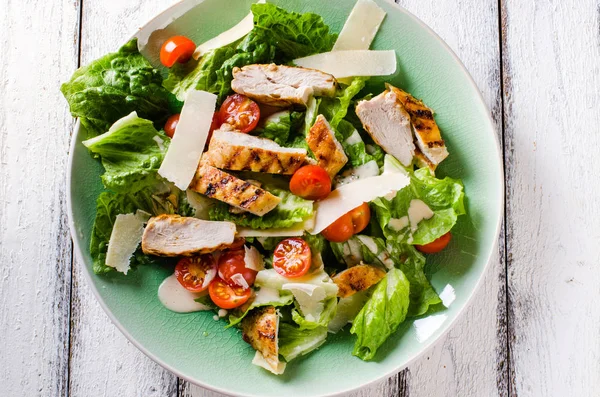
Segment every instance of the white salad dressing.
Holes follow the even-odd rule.
[[[174,274],[164,280],[159,287],[158,292],[158,297],[161,303],[169,310],[180,313],[186,313],[200,311],[211,310],[211,308],[194,300],[206,294],[206,292],[198,293],[194,293],[187,290],[181,285]]]
[[[414,232],[416,231],[420,222],[425,219],[425,220],[429,219],[433,217],[434,213],[422,200],[418,199],[412,199],[408,211],[408,217],[411,227],[411,231]]]
[[[408,216],[404,216],[400,218],[392,218],[388,223],[388,227],[396,231],[399,231],[405,228],[409,225],[409,221]]]

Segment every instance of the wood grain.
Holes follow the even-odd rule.
[[[72,315],[69,394],[73,396],[177,396],[177,378],[148,358],[129,342],[111,322],[100,307],[86,282],[82,272],[82,265],[76,261],[73,263]],[[81,49],[81,63],[86,64],[108,52],[118,49],[137,29],[172,2],[159,1],[119,0],[120,1],[83,0],[82,12]]]
[[[600,307],[597,303],[600,296],[600,230],[599,135],[600,105],[600,8],[597,0],[577,0],[524,2],[516,0],[505,0],[503,4],[504,82],[506,140],[508,285],[511,395],[562,396],[596,396],[600,387]]]
[[[0,327],[2,334],[0,345],[0,396],[36,396],[65,395],[67,387],[71,243],[65,215],[65,175],[70,132],[74,124],[59,91],[59,83],[70,76],[77,62],[78,13],[77,4],[72,1],[45,1],[30,0],[17,2],[4,1],[0,6],[0,175],[0,308]]]

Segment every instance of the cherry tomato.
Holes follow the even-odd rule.
[[[184,257],[179,260],[175,268],[175,274],[179,282],[183,287],[192,292],[201,292],[205,290],[216,276],[217,274],[217,266],[212,255],[210,254],[203,255],[192,257]]]
[[[219,307],[223,309],[233,309],[245,303],[250,297],[253,291],[249,288],[244,290],[242,287],[233,287],[218,277],[209,285],[209,294],[212,301]]]
[[[321,232],[326,239],[331,242],[344,242],[351,238],[354,234],[354,226],[352,217],[349,212],[340,217],[334,222]]]
[[[177,62],[184,63],[190,60],[196,48],[196,46],[192,40],[184,36],[173,36],[164,42],[160,51],[160,62],[166,67],[170,68]]]
[[[293,175],[290,181],[290,190],[293,194],[309,200],[319,200],[328,196],[331,191],[331,180],[326,170],[320,166],[314,165],[306,165],[297,170]]]
[[[366,228],[369,222],[371,217],[370,208],[367,202],[363,204],[356,208],[350,211],[349,213],[352,219],[353,225],[354,235],[359,233]]]
[[[254,283],[257,273],[255,270],[250,269],[245,266],[245,249],[237,249],[235,250],[230,250],[221,254],[218,261],[218,274],[221,279],[232,286],[239,286],[239,284],[231,278],[236,274],[241,274],[245,280],[249,287]]]
[[[427,254],[432,254],[437,253],[443,250],[449,243],[451,239],[451,234],[452,233],[448,232],[432,242],[424,245],[416,245],[417,250]]]
[[[273,260],[273,268],[281,275],[290,278],[300,277],[307,273],[310,268],[312,260],[310,247],[306,241],[300,238],[289,238],[280,242],[275,249]]]
[[[219,111],[219,116],[220,122],[229,124],[237,131],[245,133],[252,131],[258,123],[260,118],[260,110],[257,104],[246,96],[238,94],[235,94],[228,97],[223,103]]]
[[[180,114],[175,114],[171,116],[167,119],[167,120],[164,127],[165,134],[171,138],[173,138],[178,123],[180,118]]]

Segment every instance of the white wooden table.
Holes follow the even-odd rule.
[[[600,4],[598,0],[401,0],[397,1],[431,26],[456,52],[475,79],[493,115],[504,150],[506,181],[506,215],[498,250],[484,284],[467,312],[436,346],[402,373],[367,389],[355,392],[351,396],[599,396],[600,388]],[[65,206],[65,173],[72,120],[58,87],[80,66],[120,46],[136,29],[175,0],[0,0],[0,396],[221,396],[182,381],[144,356],[110,323],[83,279],[81,265],[73,260]]]

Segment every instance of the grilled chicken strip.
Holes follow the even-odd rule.
[[[338,287],[338,297],[345,298],[351,296],[357,292],[365,290],[378,283],[387,274],[381,269],[374,266],[364,264],[360,264],[343,271],[332,278],[334,282]]]
[[[265,360],[274,370],[279,366],[278,347],[278,334],[279,318],[273,305],[256,309],[246,316],[242,321],[242,327],[243,339],[262,355]]]
[[[191,256],[211,252],[228,247],[235,241],[236,226],[232,222],[207,221],[189,217],[182,217],[178,215],[163,214],[149,219],[142,238],[142,250],[146,254],[171,257],[176,256]]]
[[[307,144],[314,154],[318,164],[320,166],[326,170],[332,179],[344,166],[347,162],[348,158],[345,153],[342,146],[336,138],[333,130],[323,115],[318,115],[316,119],[315,124],[311,127],[306,139]]]
[[[281,200],[269,192],[254,185],[222,171],[210,165],[205,164],[203,159],[190,185],[189,189],[226,203],[230,205],[247,211],[255,215],[262,216],[276,207]]]
[[[223,131],[215,131],[210,142],[209,149],[203,156],[203,160],[217,168],[241,171],[250,171],[277,174],[292,174],[304,164],[308,152],[304,149],[284,148],[271,140],[237,132]]]
[[[334,96],[337,84],[335,77],[317,70],[304,68],[271,64],[255,64],[233,69],[233,80],[231,84],[233,91],[245,95],[261,103],[282,107],[293,105],[300,105],[305,107],[311,96]]]
[[[410,116],[416,139],[417,145],[421,151],[432,164],[437,165],[445,159],[449,154],[442,138],[441,133],[433,115],[433,111],[422,102],[403,90],[387,84],[387,88],[393,92]]]
[[[411,125],[410,116],[399,101],[397,94],[388,87],[388,89],[370,100],[364,100],[359,102],[356,107],[356,112],[362,123],[366,131],[370,134],[374,141],[388,153],[394,156],[405,166],[409,166],[412,162],[415,150]]]

